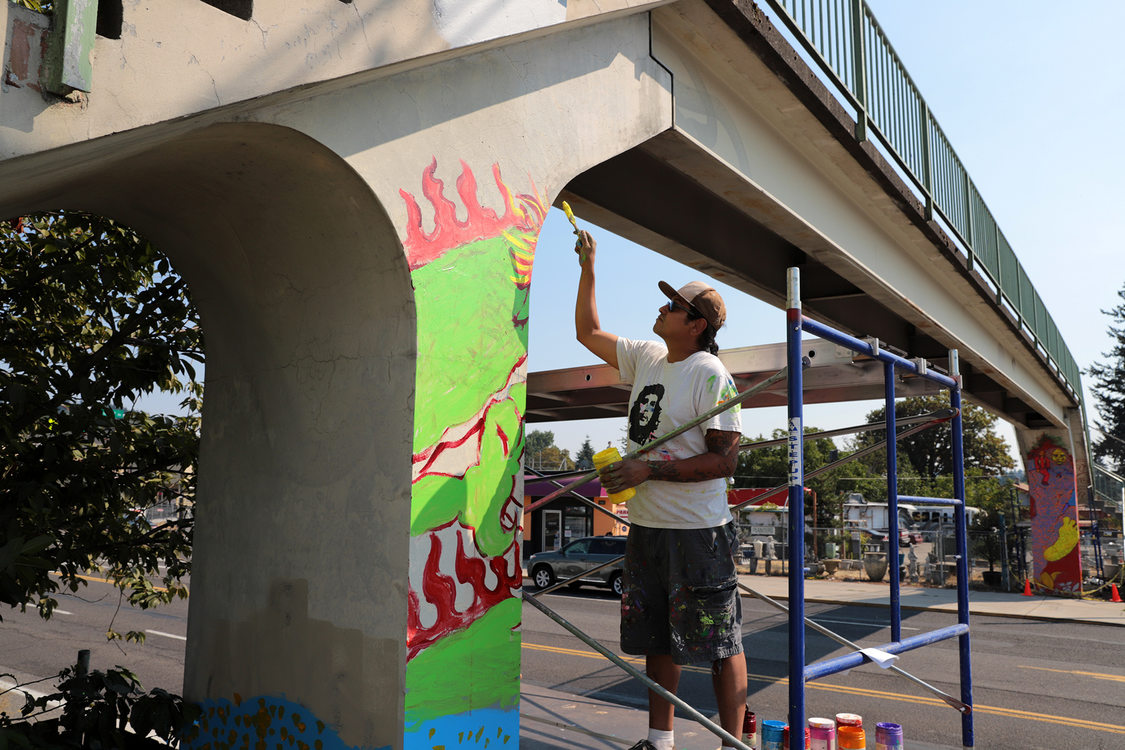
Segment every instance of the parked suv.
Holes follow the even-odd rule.
[[[559,580],[578,576],[575,584],[588,583],[609,587],[617,596],[622,594],[621,580],[623,560],[591,574],[586,574],[589,570],[625,554],[626,536],[582,537],[557,550],[533,554],[528,560],[529,575],[538,588],[546,588]]]

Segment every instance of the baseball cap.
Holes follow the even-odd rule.
[[[713,327],[717,330],[725,323],[726,315],[725,304],[717,291],[702,281],[692,281],[676,290],[664,281],[659,281],[659,288],[668,298],[693,309],[697,312]]]

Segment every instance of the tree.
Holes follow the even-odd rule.
[[[975,405],[963,403],[962,426],[964,464],[967,473],[974,469],[983,475],[998,475],[1015,467],[1006,441],[995,432],[996,417]],[[929,478],[953,474],[951,427],[947,422],[898,441],[898,469],[900,474]],[[944,392],[938,395],[912,397],[896,401],[895,408],[896,419],[915,416],[950,408],[949,393]],[[873,445],[885,439],[885,430],[875,430],[857,435],[853,444],[857,450]],[[875,473],[884,473],[886,464],[885,452],[879,451],[862,461]],[[885,422],[885,407],[880,407],[867,414],[868,423]]]
[[[187,594],[180,580],[189,571],[192,519],[190,511],[163,525],[151,527],[141,511],[173,496],[189,507],[194,494],[202,392],[193,364],[204,362],[199,319],[185,284],[162,254],[132,230],[109,219],[86,214],[54,212],[0,224],[0,506],[0,602],[15,607],[37,606],[43,618],[51,616],[60,586],[75,592],[85,583],[79,575],[95,569],[116,583],[134,604],[144,607]],[[187,416],[153,416],[132,409],[138,396],[156,391],[180,393]]]
[[[543,453],[546,449],[554,444],[554,435],[552,431],[534,430],[526,434],[525,441],[525,463],[530,467],[539,468],[542,462]]]
[[[593,458],[595,454],[595,451],[591,444],[589,436],[587,435],[575,458],[576,468],[580,470],[594,468]]]
[[[1118,297],[1123,301],[1110,310],[1102,312],[1113,319],[1107,330],[1114,342],[1110,351],[1103,354],[1105,362],[1092,364],[1086,372],[1095,379],[1097,399],[1096,410],[1102,421],[1097,427],[1103,434],[1103,438],[1094,443],[1093,450],[1096,459],[1105,461],[1110,469],[1120,473],[1125,469],[1125,286],[1118,293]]]
[[[754,487],[769,488],[786,484],[788,480],[788,446],[783,445],[741,451],[734,478],[735,487]],[[842,491],[839,485],[839,478],[850,471],[845,465],[807,480],[805,486],[817,495],[815,526],[832,526],[834,517],[839,513]],[[834,442],[828,438],[815,438],[818,428],[810,427],[805,430],[804,468],[806,473],[820,468],[836,460],[839,452]],[[772,440],[784,439],[788,434],[785,430],[773,430]],[[759,442],[766,440],[761,435],[750,442]],[[806,509],[812,513],[812,506]]]

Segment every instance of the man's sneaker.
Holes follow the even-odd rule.
[[[629,750],[656,750],[655,746],[647,739],[642,739],[632,746]]]

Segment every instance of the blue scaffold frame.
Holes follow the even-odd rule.
[[[790,540],[804,540],[804,414],[801,341],[803,331],[884,363],[887,447],[887,481],[889,529],[890,609],[891,642],[878,648],[896,654],[952,638],[958,638],[962,711],[962,744],[966,749],[974,746],[968,592],[968,562],[960,379],[957,350],[949,351],[949,376],[929,369],[924,360],[909,360],[880,348],[878,340],[862,340],[805,317],[802,312],[799,269],[790,267],[787,278],[786,335],[788,375],[788,489]],[[898,507],[899,499],[954,506],[955,527],[957,599],[957,624],[903,639],[901,633]],[[954,498],[917,498],[898,494],[895,407],[895,369],[927,379],[949,390],[950,395],[954,484]],[[806,719],[805,682],[857,667],[867,658],[856,652],[805,665],[804,543],[789,544],[789,727],[804,727]]]

